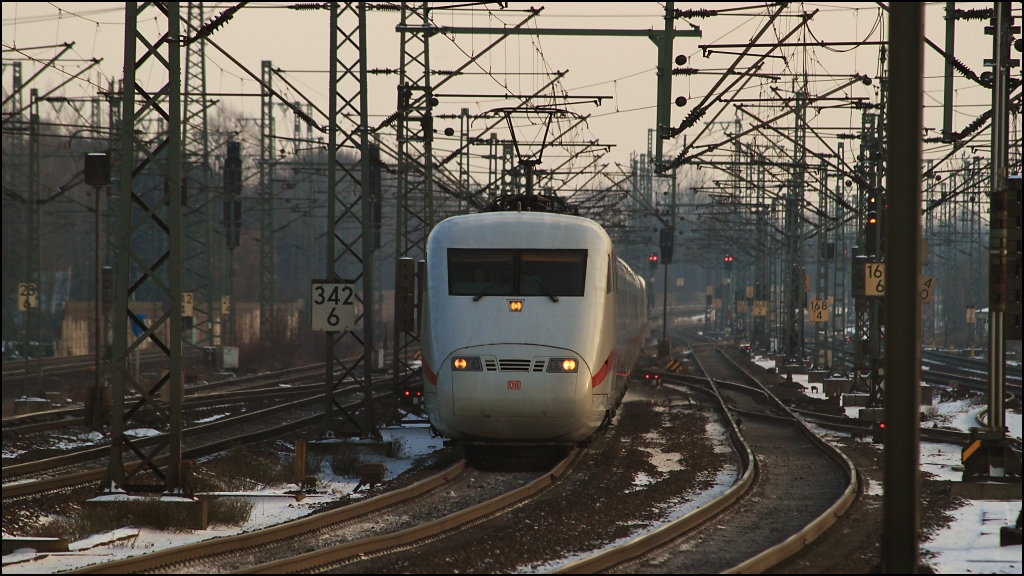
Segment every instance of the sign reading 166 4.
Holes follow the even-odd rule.
[[[349,331],[355,329],[355,306],[354,285],[350,283],[334,282],[326,280],[313,280],[311,286],[311,326],[312,330],[332,332]]]

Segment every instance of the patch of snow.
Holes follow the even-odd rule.
[[[215,421],[230,415],[227,413],[223,414],[219,414],[206,417],[195,421],[198,424],[202,424]]]
[[[645,486],[655,483],[658,480],[643,472],[641,472],[635,475],[632,487],[629,491],[631,492],[636,491]]]
[[[145,437],[156,436],[162,433],[154,429],[148,428],[137,428],[135,429],[131,429],[124,432],[125,435],[135,437]]]
[[[1022,574],[1022,545],[1000,546],[1000,527],[1013,525],[1021,511],[1021,500],[1011,501],[972,501],[967,505],[951,513],[954,519],[950,526],[940,531],[921,546],[921,551],[928,564],[934,567],[937,573],[949,573]]]
[[[135,528],[120,528],[101,534],[93,535],[73,543],[69,544],[69,551],[81,551],[90,549],[97,546],[111,544],[115,542],[138,536],[139,530]]]
[[[211,526],[208,530],[187,532],[165,531],[146,528],[121,529],[91,536],[70,546],[72,552],[37,554],[33,551],[21,551],[3,557],[4,574],[37,573],[52,573],[86,566],[219,537],[229,536],[279,524],[308,515],[330,498],[350,493],[358,483],[358,478],[320,477],[327,491],[322,497],[309,496],[300,502],[280,496],[287,490],[297,488],[292,484],[247,493],[244,497],[252,499],[255,505],[248,521],[244,525],[231,527]],[[381,429],[384,441],[399,440],[403,453],[394,458],[378,458],[388,466],[386,479],[392,479],[411,467],[416,459],[442,447],[442,438],[430,438],[429,425],[422,424]],[[124,493],[113,493],[98,497],[104,499],[129,499]],[[362,498],[363,491],[354,495]]]

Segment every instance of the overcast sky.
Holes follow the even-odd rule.
[[[569,71],[559,85],[571,94],[609,97],[598,107],[591,102],[574,106],[573,111],[590,117],[581,138],[615,146],[605,160],[628,165],[630,153],[647,151],[647,129],[655,126],[656,48],[647,38],[603,37],[513,36],[482,58],[473,73],[447,84],[435,114],[457,114],[465,106],[474,114],[511,103],[496,95],[532,93],[549,80],[540,72]],[[87,81],[76,81],[61,92],[70,96],[90,92],[121,74],[123,43],[123,3],[3,2],[4,94],[11,87],[10,59],[27,55],[39,60],[51,59],[57,49],[27,50],[34,47],[73,42],[75,48],[64,57],[62,72],[48,70],[31,85],[44,92],[83,65],[71,59],[104,59]],[[302,94],[326,110],[329,25],[327,11],[289,11],[286,4],[250,3],[211,38],[257,75],[262,60],[271,60]],[[798,13],[818,10],[809,27],[809,35],[797,34],[790,41],[877,42],[887,39],[887,18],[874,3],[796,4],[792,4],[761,41],[772,41],[791,29]],[[775,74],[807,71],[812,74],[811,94],[824,92],[854,73],[878,76],[878,45],[785,51],[786,59],[768,58],[763,71]],[[550,28],[662,29],[663,6],[659,3],[549,3],[531,26]],[[677,31],[700,27],[703,38],[678,38],[673,53],[688,56],[687,66],[713,71],[727,68],[735,58],[730,54],[703,54],[698,44],[746,43],[765,21],[764,8],[707,19],[677,20]],[[370,12],[368,57],[370,69],[398,68],[398,12]],[[494,40],[494,36],[460,35],[454,38],[437,35],[431,41],[431,69],[455,69]],[[258,85],[218,51],[208,48],[207,91],[258,94]],[[507,10],[433,13],[437,25],[511,26],[522,20],[530,3],[511,3]],[[971,21],[958,24],[956,54],[969,67],[980,74],[991,51],[991,37],[982,35],[983,22]],[[990,106],[987,91],[958,76],[954,129],[960,130]],[[926,50],[926,128],[941,129],[942,62],[932,50]],[[369,82],[371,125],[395,110],[397,75],[374,75]],[[676,76],[672,96],[686,96],[689,105],[673,110],[673,123],[677,125],[718,79],[718,75]],[[824,130],[838,125],[859,127],[859,111],[810,113],[811,122]],[[927,9],[926,34],[940,46],[944,44],[943,3],[931,3]],[[220,98],[222,106],[258,118],[259,98]],[[744,97],[771,97],[770,80],[758,80],[749,84]],[[855,85],[844,93],[875,99],[876,81],[872,86]],[[292,117],[281,114],[277,132],[290,136]],[[206,4],[209,18],[233,4]],[[957,3],[960,8],[987,8],[992,3]],[[30,78],[38,64],[27,60],[23,77]],[[730,109],[717,120],[732,122],[737,114]],[[457,122],[437,121],[437,130],[450,126],[458,130]],[[277,85],[290,99],[300,99],[294,90]],[[702,7],[710,4],[676,3],[678,9]],[[139,23],[143,31],[156,25],[155,19]],[[452,148],[442,137],[436,145],[439,150]],[[788,91],[790,79],[773,84]],[[139,80],[155,85],[158,79],[144,76]],[[667,147],[678,150],[680,139]],[[737,48],[723,48],[721,52],[738,52]],[[700,124],[686,133],[692,138]]]

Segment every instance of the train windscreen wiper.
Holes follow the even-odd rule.
[[[528,275],[524,275],[524,278],[531,280],[535,283],[542,293],[550,298],[552,302],[558,302],[559,298],[541,281],[539,277]]]
[[[510,268],[506,273],[506,274],[503,278],[488,285],[484,288],[477,294],[473,298],[473,302],[479,301],[483,296],[487,295],[488,291],[495,286],[506,282],[510,280],[512,275],[512,271]]]

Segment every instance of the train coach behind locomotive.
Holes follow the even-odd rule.
[[[427,242],[427,289],[423,314],[424,396],[430,423],[440,435],[463,445],[575,445],[587,442],[598,429],[609,423],[625,392],[626,380],[638,357],[646,324],[646,283],[615,255],[611,240],[601,225],[582,217],[558,213],[506,211],[457,216],[444,220],[434,228]]]

